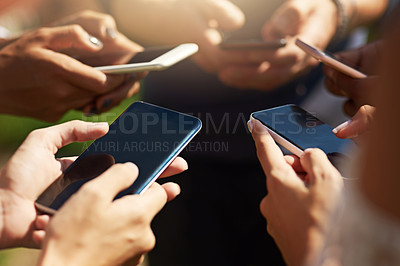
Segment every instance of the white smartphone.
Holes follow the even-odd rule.
[[[198,45],[193,43],[186,43],[178,46],[172,49],[152,49],[146,50],[136,55],[131,59],[130,63],[121,65],[115,65],[95,67],[95,69],[107,74],[124,74],[147,71],[159,71],[164,70],[196,53],[199,49]],[[146,61],[138,61],[139,58],[146,58]],[[145,57],[151,56],[153,57],[149,59]],[[143,57],[143,54],[147,54],[148,55]]]
[[[325,52],[321,51],[318,49],[300,40],[301,39],[296,39],[295,44],[305,52],[313,57],[322,63],[323,63],[332,68],[353,78],[360,79],[365,78],[368,76],[367,75],[355,69],[340,61],[336,59],[332,56]]]
[[[340,139],[333,134],[331,127],[298,106],[290,104],[260,111],[252,113],[250,118],[259,120],[266,128],[276,142],[298,157],[302,156],[305,149],[310,148],[318,148],[324,151],[333,164],[337,166],[337,162],[343,158],[349,148],[354,145],[353,141],[346,139]]]

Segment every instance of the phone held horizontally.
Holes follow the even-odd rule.
[[[137,165],[139,169],[139,174],[135,182],[127,189],[118,194],[116,198],[129,194],[139,194],[144,192],[161,174],[201,129],[201,122],[198,118],[143,102],[135,102],[124,111],[110,126],[109,132],[104,136],[94,141],[65,172],[63,176],[53,183],[39,198],[36,203],[38,210],[51,214],[55,213],[68,199],[73,194],[85,183],[98,176],[114,164],[119,163],[131,162]]]

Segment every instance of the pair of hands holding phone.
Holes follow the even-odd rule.
[[[42,265],[66,264],[85,265],[99,262],[107,264],[118,264],[133,256],[136,261],[140,261],[143,254],[152,249],[155,243],[155,239],[150,227],[150,223],[153,218],[166,202],[176,197],[180,192],[179,185],[168,183],[161,186],[156,183],[142,195],[131,195],[112,201],[116,194],[128,187],[133,183],[138,174],[138,168],[132,164],[116,164],[98,178],[84,185],[81,190],[77,193],[50,219],[47,215],[37,216],[34,202],[43,191],[58,178],[62,178],[63,171],[73,162],[75,158],[55,158],[55,154],[59,148],[76,141],[87,141],[99,138],[107,133],[108,129],[107,123],[90,123],[79,121],[73,121],[63,124],[34,131],[30,134],[4,167],[0,171],[0,198],[3,216],[1,220],[2,235],[0,244],[1,248],[20,246],[31,247],[37,247],[42,243],[44,249],[41,260]],[[163,174],[163,176],[174,175],[187,169],[187,164],[183,159],[178,157]],[[107,252],[97,252],[106,248]]]
[[[221,31],[233,31],[242,27],[245,21],[245,15],[239,7],[227,0],[215,0],[195,1],[179,0],[163,2],[152,0],[128,1],[118,0],[111,3],[112,13],[117,17],[122,29],[136,39],[140,40],[144,43],[157,44],[192,42],[199,44],[201,50],[193,59],[206,71],[218,74],[221,81],[228,85],[239,88],[248,88],[264,90],[271,90],[291,80],[316,63],[295,46],[294,41],[296,37],[304,38],[320,48],[325,48],[335,34],[337,22],[337,8],[332,1],[322,1],[314,0],[310,1],[296,0],[284,1],[282,5],[276,10],[271,19],[265,18],[265,23],[261,31],[264,40],[274,40],[285,37],[288,43],[284,48],[269,50],[254,50],[228,51],[220,49],[219,45],[223,40]],[[136,21],[148,21],[145,27],[129,27]],[[133,19],[130,10],[142,10]],[[166,32],[160,32],[159,28],[168,28]],[[247,3],[255,5],[259,3]]]
[[[27,33],[17,38],[9,40],[3,40],[0,44],[0,77],[2,81],[0,92],[0,112],[16,115],[28,116],[48,121],[56,121],[61,118],[63,114],[72,109],[82,109],[85,113],[96,112],[103,112],[118,104],[124,99],[131,96],[139,90],[138,76],[133,78],[127,75],[106,75],[92,68],[91,66],[110,64],[119,64],[127,62],[136,52],[143,50],[143,48],[129,40],[117,30],[115,22],[110,16],[90,11],[84,11],[78,14],[68,17],[56,23],[50,27],[42,28]]]

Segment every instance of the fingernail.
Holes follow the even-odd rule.
[[[350,120],[346,121],[343,123],[339,125],[331,131],[335,134],[336,134],[343,129],[349,125],[352,121],[353,120]]]
[[[269,134],[268,129],[259,121],[258,120],[251,117],[250,122],[251,120],[252,128],[252,133],[263,134]]]
[[[100,127],[109,127],[109,124],[106,122],[98,122],[93,124],[95,125],[93,126]]]
[[[114,102],[110,99],[106,99],[102,104],[101,109],[104,109],[109,107],[112,106],[112,102]]]
[[[103,43],[97,38],[93,36],[89,35],[89,39],[90,43],[98,47],[102,47],[103,45]]]
[[[253,131],[253,124],[251,118],[247,123],[248,130],[249,130],[251,134]]]
[[[117,31],[113,28],[106,28],[106,35],[112,39],[116,39],[117,37]]]
[[[189,166],[187,162],[185,160],[185,164],[186,164],[184,168],[184,171],[187,171],[189,168]]]

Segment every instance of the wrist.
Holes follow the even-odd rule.
[[[356,12],[356,6],[354,0],[330,0],[335,6],[337,10],[337,21],[336,32],[334,36],[334,39],[341,39],[348,33],[350,28],[353,23],[352,22]]]
[[[81,253],[77,251],[82,249],[74,249],[73,253],[71,248],[63,250],[62,246],[58,242],[63,240],[51,239],[45,243],[37,265],[41,266],[62,265],[67,266],[72,265],[76,266],[83,265],[89,265],[90,264],[85,264],[85,260],[82,258]]]

